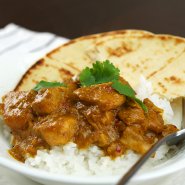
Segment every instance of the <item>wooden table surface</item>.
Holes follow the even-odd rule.
[[[185,0],[0,0],[0,28],[12,22],[33,30],[40,31],[47,31],[70,38],[78,37],[84,35],[95,33],[121,29],[142,29],[158,33],[167,33],[185,37]]]

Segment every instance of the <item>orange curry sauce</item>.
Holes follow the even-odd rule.
[[[6,125],[10,128],[13,136],[12,147],[9,152],[15,158],[23,162],[27,156],[32,156],[36,155],[37,150],[45,148],[48,149],[53,146],[63,145],[71,141],[77,144],[78,148],[86,148],[92,145],[97,145],[103,150],[105,154],[114,158],[123,154],[128,150],[132,150],[140,154],[144,153],[159,139],[170,133],[174,132],[178,129],[173,125],[165,125],[162,116],[162,110],[154,105],[149,99],[143,100],[149,111],[146,114],[143,110],[135,101],[120,94],[111,87],[111,83],[107,83],[95,85],[88,87],[80,87],[78,81],[66,80],[67,87],[44,88],[38,91],[31,90],[26,92],[25,91],[19,92],[12,91],[4,96],[0,105],[0,112]]]

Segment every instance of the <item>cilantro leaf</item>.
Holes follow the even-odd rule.
[[[119,81],[113,81],[112,87],[121,94],[127,96],[131,98],[134,98],[135,97],[135,93],[133,89],[129,85],[125,84],[123,84]]]
[[[109,82],[113,82],[112,84],[112,88],[113,88],[121,94],[126,96],[130,98],[135,100],[142,108],[146,113],[148,110],[147,108],[142,101],[137,98],[136,98],[134,90],[130,86],[126,84],[122,84],[119,80],[119,77],[120,73],[119,69],[114,66],[109,60],[103,61],[105,62],[96,61],[96,63],[94,63],[92,68],[87,67],[80,73],[79,77],[81,86],[89,86],[93,85],[98,84]]]
[[[65,84],[64,83],[56,82],[51,82],[43,81],[44,80],[41,81],[37,84],[36,85],[33,89],[33,90],[38,91],[43,88],[49,88],[54,87],[65,86]]]
[[[119,69],[114,66],[111,62],[107,60],[103,62],[97,61],[94,63],[92,68],[90,68],[86,67],[80,74],[79,79],[80,77],[80,82],[82,86],[87,86],[104,83],[108,82],[112,82],[114,80],[118,80],[119,78]]]
[[[104,83],[113,81],[114,80],[118,80],[119,78],[119,72],[120,72],[118,68],[117,68],[111,63],[109,63],[111,62],[107,60],[103,62],[97,61],[95,61],[97,62],[93,64],[93,69],[92,67],[91,72],[95,78],[96,85],[97,84]]]
[[[148,110],[146,106],[140,99],[136,98],[134,90],[128,85],[120,83],[122,82],[117,81],[113,81],[112,87],[121,94],[131,98],[135,100],[141,107],[145,112],[148,112]]]
[[[86,67],[80,74],[79,78],[82,86],[89,86],[93,84],[95,84],[95,78],[91,73],[91,72],[90,68]]]
[[[148,109],[146,105],[139,99],[135,97],[134,99],[141,107],[144,111],[146,114],[148,111]]]

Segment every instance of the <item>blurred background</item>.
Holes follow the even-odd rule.
[[[181,36],[185,36],[185,0],[0,0],[0,28],[12,22],[35,31],[47,31],[69,38],[73,38],[94,33],[102,32],[121,29],[142,29],[158,33],[167,33]]]

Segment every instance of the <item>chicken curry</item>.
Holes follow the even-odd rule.
[[[120,93],[113,88],[112,81],[86,86],[81,86],[79,80],[66,79],[64,82],[65,86],[60,86],[46,87],[35,90],[17,92],[13,91],[8,93],[4,96],[0,105],[0,112],[6,125],[10,128],[13,136],[12,147],[9,152],[16,159],[24,162],[27,157],[36,155],[38,149],[49,149],[54,146],[63,145],[71,141],[77,144],[80,149],[85,149],[92,145],[96,145],[102,149],[106,155],[114,158],[123,154],[128,150],[132,150],[140,154],[144,153],[159,139],[177,130],[176,126],[169,124],[164,124],[162,116],[162,110],[154,105],[149,99],[145,99],[143,102],[148,111],[145,111],[136,99],[131,98],[126,95]],[[119,76],[119,83],[126,85],[129,83]]]

